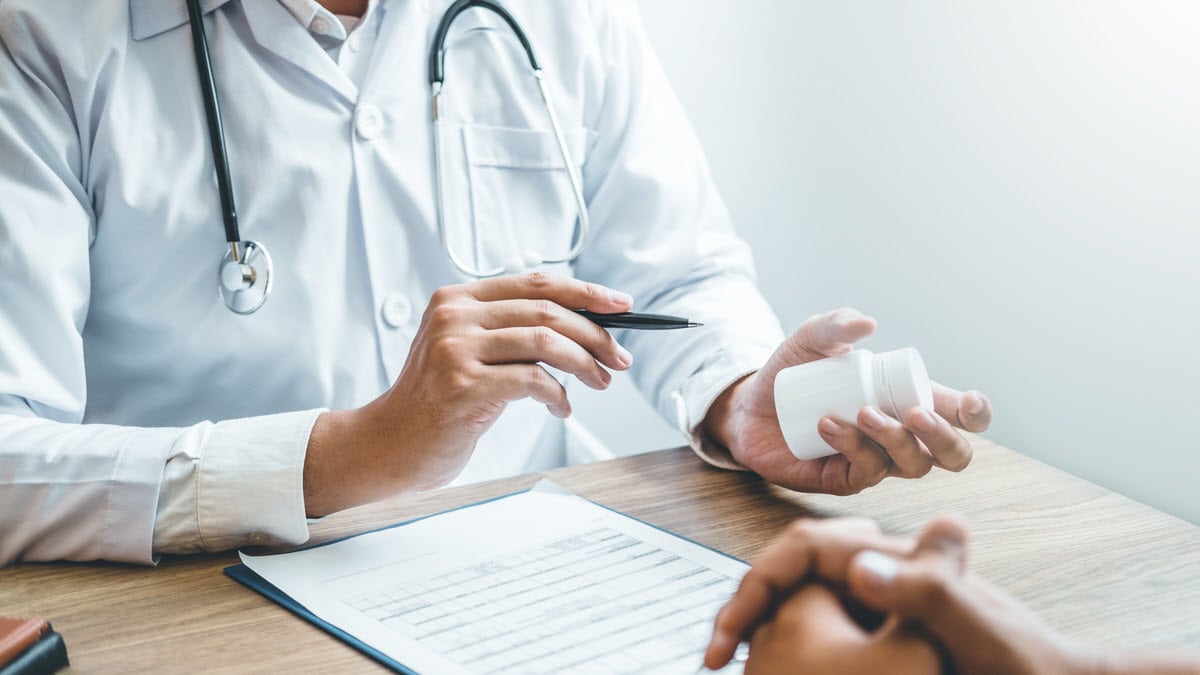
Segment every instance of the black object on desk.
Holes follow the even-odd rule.
[[[628,312],[607,314],[593,312],[585,310],[574,310],[579,314],[600,326],[606,328],[644,330],[665,330],[695,327],[703,325],[685,318],[666,315]]]
[[[56,632],[48,622],[39,618],[16,618],[0,617],[0,675],[49,675],[69,666],[65,644],[60,634]]]

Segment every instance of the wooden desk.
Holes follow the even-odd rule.
[[[557,469],[544,475],[582,495],[743,558],[753,558],[791,519],[807,515],[862,515],[874,518],[893,533],[915,533],[930,516],[951,512],[964,516],[973,528],[972,567],[1030,605],[1052,625],[1088,640],[1126,646],[1171,645],[1200,647],[1200,528],[976,437],[976,457],[969,470],[957,475],[938,472],[916,482],[890,479],[860,495],[846,498],[792,494],[766,484],[755,476],[710,469],[684,449],[662,451],[588,466]],[[77,672],[152,671],[361,671],[379,668],[355,651],[221,574],[222,568],[237,561],[234,554],[166,559],[155,569],[106,564],[31,564],[0,571],[0,613],[46,615],[64,636]],[[526,476],[397,499],[332,516],[314,527],[314,540],[325,540],[531,486],[539,476]]]

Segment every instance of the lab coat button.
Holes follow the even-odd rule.
[[[379,108],[373,105],[367,104],[359,107],[355,116],[354,125],[357,133],[363,140],[370,140],[377,136],[382,130],[384,122],[383,115]]]
[[[388,296],[383,303],[381,311],[384,322],[392,328],[400,328],[408,323],[412,313],[412,308],[411,304],[405,296],[399,293],[395,293]]]
[[[322,17],[317,17],[312,20],[310,27],[311,32],[320,35],[327,35],[330,31],[331,27],[329,21]]]
[[[345,42],[346,47],[352,52],[357,52],[361,49],[362,43],[362,35],[361,31],[354,31]]]

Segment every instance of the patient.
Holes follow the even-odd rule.
[[[711,669],[726,665],[743,637],[751,638],[747,675],[767,673],[886,673],[906,674],[951,672],[1023,674],[1044,673],[1107,675],[1139,673],[1149,675],[1200,674],[1200,654],[1123,653],[1073,640],[1052,630],[1019,603],[966,571],[967,535],[962,525],[949,517],[931,521],[917,540],[885,536],[874,522],[862,519],[800,520],[764,552],[744,578],[736,594],[719,613],[704,664]]]

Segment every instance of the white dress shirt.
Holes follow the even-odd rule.
[[[319,412],[362,405],[385,391],[400,374],[423,309],[435,288],[471,280],[452,267],[438,239],[432,173],[427,55],[432,34],[449,0],[378,0],[349,33],[301,1],[205,0],[206,18],[244,238],[264,242],[275,260],[275,292],[258,313],[239,317],[225,308],[216,286],[225,243],[184,3],[158,0],[4,0],[0,12],[0,561],[98,558],[151,564],[157,553],[221,550],[251,542],[300,543],[307,538],[301,474],[309,433]],[[632,0],[506,0],[537,49],[582,175],[593,231],[577,261],[543,268],[629,292],[637,310],[689,316],[705,323],[699,330],[615,334],[634,355],[633,379],[660,411],[690,433],[722,389],[761,364],[783,337],[777,321],[755,288],[749,250],[734,233],[691,129],[649,47]],[[451,241],[480,264],[497,264],[525,247],[555,255],[569,246],[576,211],[538,93],[511,32],[491,13],[472,9],[459,18],[448,40],[445,115],[455,122],[443,160]],[[565,462],[564,425],[531,400],[513,403],[482,439],[459,482],[543,469]]]

